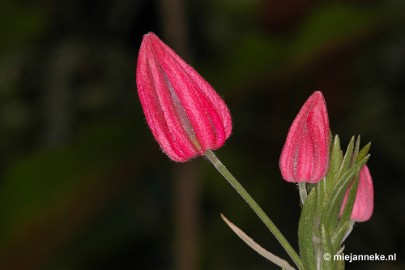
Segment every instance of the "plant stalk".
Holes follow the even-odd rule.
[[[300,269],[304,269],[301,259],[297,253],[284,236],[276,226],[262,209],[244,188],[231,173],[222,163],[210,149],[204,153],[206,157],[229,183],[245,201],[256,214],[262,221],[265,225],[276,238],[297,266]]]

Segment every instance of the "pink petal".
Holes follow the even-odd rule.
[[[194,69],[187,64],[171,49],[165,44],[153,33],[149,33],[144,36],[139,53],[136,77],[139,97],[148,123],[155,138],[165,153],[175,161],[186,161],[198,155],[203,155],[206,150],[220,148],[230,135],[232,130],[231,118],[227,106],[215,91]]]

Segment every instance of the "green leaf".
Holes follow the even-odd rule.
[[[336,229],[334,234],[332,236],[332,245],[335,247],[337,247],[341,245],[341,241],[344,237],[351,224],[349,223],[351,222],[346,222],[340,226]]]
[[[300,218],[298,231],[299,245],[301,258],[305,269],[316,269],[315,253],[315,249],[313,241],[314,231],[316,228],[316,224],[317,220],[316,213],[317,189],[313,188],[310,192],[307,198],[304,203]]]
[[[350,220],[351,212],[352,212],[356,196],[359,180],[358,182],[359,178],[357,177],[356,177],[350,189],[349,195],[347,200],[346,205],[339,222],[336,230],[337,232],[341,230],[341,227],[344,227]],[[343,239],[344,235],[345,237],[346,232],[342,235],[334,237],[336,238],[336,244],[339,245]],[[358,169],[360,170],[362,166]]]
[[[322,254],[317,255],[320,256],[322,261],[322,269],[334,270],[335,268],[335,263],[333,259],[329,260],[325,260],[322,258],[323,254],[328,253],[333,257],[333,256],[336,252],[336,250],[333,246],[331,240],[331,234],[323,224],[321,224],[321,236]]]
[[[338,181],[333,189],[325,206],[321,219],[321,224],[325,224],[326,228],[332,231],[335,229],[342,202],[347,188],[353,179],[357,176],[360,169],[368,160],[368,156],[367,156],[358,162],[351,168],[343,174],[343,175]]]
[[[317,183],[316,188],[317,189],[316,196],[316,216],[318,217],[320,216],[322,211],[325,204],[325,198],[328,193],[327,190],[327,179],[325,178],[323,179]]]
[[[352,157],[353,153],[354,145],[354,136],[353,136],[350,141],[348,145],[347,149],[340,167],[338,175],[338,179],[340,179],[344,173],[348,170],[351,164]]]
[[[335,135],[335,136],[332,147],[330,157],[330,163],[328,172],[326,177],[327,181],[326,181],[328,189],[328,190],[334,186],[337,179],[337,173],[339,169],[343,159],[343,155],[342,151],[340,147],[340,140],[338,135]]]
[[[358,155],[357,160],[358,161],[362,160],[368,153],[371,145],[371,142],[368,143],[368,144],[363,147],[360,151]]]
[[[268,260],[272,262],[277,265],[283,269],[290,270],[294,270],[294,268],[285,260],[279,257],[268,251],[255,242],[255,241],[239,228],[234,224],[227,219],[222,213],[221,217],[234,233],[250,247],[259,254]]]
[[[353,153],[351,164],[352,165],[357,161],[358,153],[359,155],[360,145],[360,134],[357,138],[355,145],[355,147]]]

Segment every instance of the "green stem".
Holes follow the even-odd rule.
[[[299,189],[299,193],[302,205],[303,206],[305,201],[307,197],[307,193],[306,184],[305,182],[299,182],[298,185]]]
[[[206,157],[214,166],[245,201],[257,215],[271,232],[276,238],[283,247],[299,269],[304,269],[301,259],[297,253],[284,236],[275,225],[262,209],[249,194],[244,188],[230,172],[221,162],[211,150],[205,152]]]

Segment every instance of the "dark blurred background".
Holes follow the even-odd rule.
[[[291,0],[287,1],[265,0],[240,1],[220,0],[126,0],[116,1],[98,0],[1,0],[0,8],[0,269],[22,270],[163,269],[195,270],[200,269],[278,269],[243,244],[226,226],[220,218],[222,212],[263,246],[281,257],[289,259],[278,243],[251,211],[208,162],[201,158],[183,164],[171,162],[160,150],[147,126],[137,96],[134,76],[138,49],[144,32],[153,31],[197,69],[225,99],[233,116],[233,134],[217,154],[265,210],[293,245],[297,248],[297,227],[300,210],[296,186],[282,180],[278,168],[278,159],[289,127],[300,107],[314,90],[322,90],[327,101],[332,132],[340,135],[344,148],[352,135],[361,134],[363,143],[372,142],[370,167],[375,187],[375,211],[370,221],[357,224],[346,244],[345,253],[364,254],[397,254],[397,262],[363,262],[347,263],[347,269],[405,269],[405,143],[405,97],[405,3],[397,0]]]

